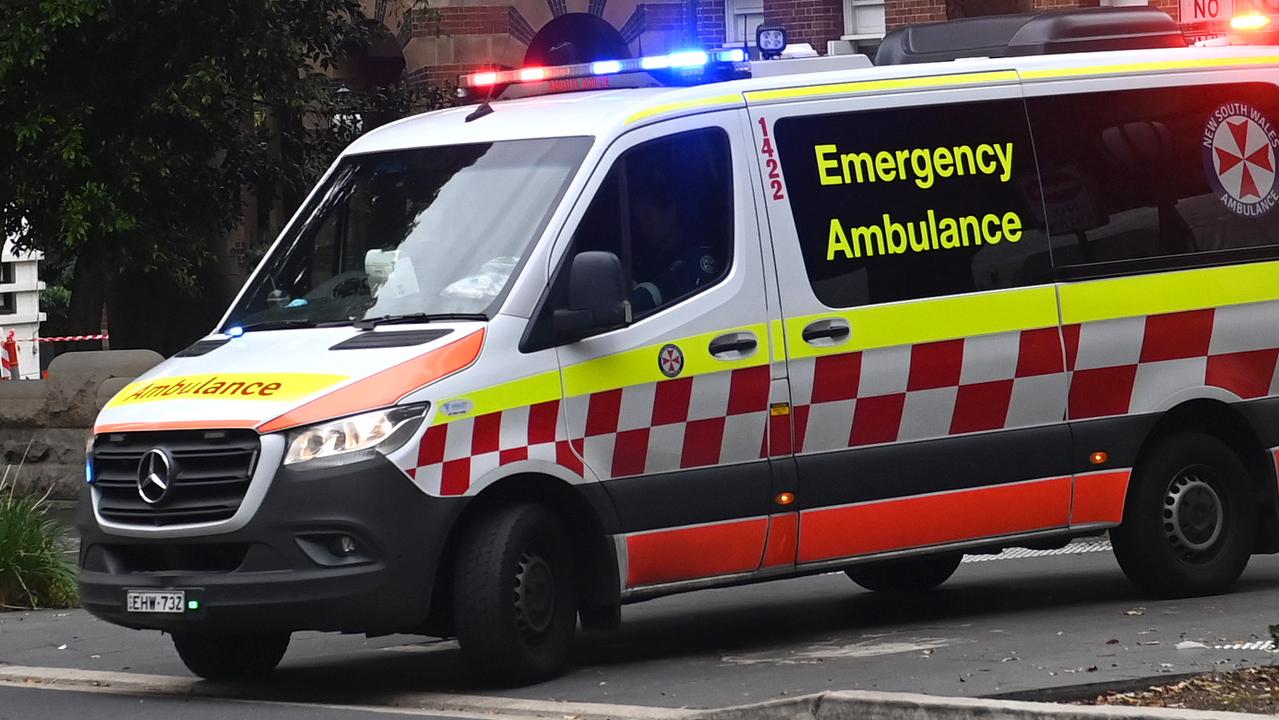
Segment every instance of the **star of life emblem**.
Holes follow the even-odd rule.
[[[658,362],[659,368],[664,375],[669,378],[673,378],[677,376],[681,373],[684,366],[684,356],[680,348],[673,344],[667,344],[659,351]]]
[[[1215,110],[1210,117],[1203,138],[1205,164],[1209,180],[1224,205],[1233,212],[1244,217],[1261,217],[1279,204],[1279,185],[1276,181],[1276,159],[1279,154],[1279,135],[1267,117],[1258,109],[1244,103],[1228,103]]]

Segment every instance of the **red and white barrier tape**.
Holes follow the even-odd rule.
[[[109,339],[109,334],[100,334],[96,335],[88,335],[68,336],[19,339],[14,339],[18,342],[35,342],[39,343],[58,342],[92,341],[97,340],[105,340]]]

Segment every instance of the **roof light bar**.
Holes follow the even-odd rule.
[[[1237,31],[1255,31],[1264,29],[1271,24],[1271,17],[1257,13],[1249,13],[1233,17],[1230,22],[1231,28]]]
[[[745,51],[739,48],[718,51],[689,50],[663,55],[621,60],[606,60],[580,64],[548,67],[529,67],[506,71],[486,71],[464,75],[459,78],[459,87],[466,89],[486,88],[521,83],[543,82],[651,71],[670,71],[685,79],[700,72],[710,75],[709,70],[730,71],[736,77],[746,77],[750,69],[741,66],[748,60]]]

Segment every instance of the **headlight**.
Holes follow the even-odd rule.
[[[361,455],[351,454],[375,450],[386,454],[398,449],[416,432],[426,414],[429,403],[385,409],[345,418],[291,432],[289,436],[289,448],[284,461],[285,465],[327,460],[326,464],[341,464],[362,459]]]

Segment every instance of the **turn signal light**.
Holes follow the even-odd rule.
[[[1106,463],[1109,458],[1108,453],[1104,451],[1097,451],[1090,454],[1089,458],[1089,462],[1094,465],[1101,465]]]
[[[775,496],[774,500],[777,505],[783,506],[787,506],[794,503],[795,499],[795,495],[790,492],[782,492]]]

